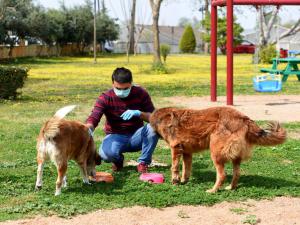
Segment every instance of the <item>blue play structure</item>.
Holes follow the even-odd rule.
[[[259,75],[253,78],[253,85],[255,90],[259,92],[277,92],[281,90],[282,88],[282,84],[281,77],[280,75],[272,74],[267,74],[265,75]]]

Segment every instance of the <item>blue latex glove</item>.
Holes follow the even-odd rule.
[[[124,120],[128,120],[132,118],[134,116],[136,116],[137,117],[141,115],[141,111],[137,110],[126,110],[121,116],[122,119]]]

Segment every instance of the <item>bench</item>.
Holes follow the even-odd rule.
[[[272,73],[279,74],[283,74],[284,70],[271,69],[267,68],[261,68],[260,71],[263,72]]]
[[[300,71],[298,65],[299,63],[300,65],[300,58],[295,58],[288,57],[290,58],[273,58],[272,61],[273,61],[272,68],[261,68],[260,71],[264,73],[276,74],[280,74],[283,75],[282,80],[284,82],[287,80],[289,75],[296,75],[299,81],[300,81]],[[285,63],[287,64],[285,68],[285,69],[282,70],[278,69],[278,64],[280,64],[281,63]]]

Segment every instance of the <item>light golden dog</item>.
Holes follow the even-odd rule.
[[[286,140],[286,131],[277,123],[270,123],[269,128],[264,130],[259,127],[255,122],[245,115],[230,107],[214,107],[202,110],[197,110],[173,108],[165,108],[159,109],[153,112],[150,118],[151,125],[162,138],[168,143],[171,148],[172,156],[172,180],[173,184],[179,183],[179,165],[181,154],[183,157],[183,168],[181,182],[186,183],[191,175],[192,159],[192,154],[206,149],[210,149],[211,157],[215,166],[217,175],[215,184],[212,189],[207,190],[207,192],[215,193],[222,185],[226,176],[224,168],[226,162],[231,161],[233,165],[233,177],[230,185],[225,189],[236,189],[240,173],[240,165],[242,161],[251,157],[251,150],[254,145],[260,145],[269,146],[281,144]]]
[[[40,189],[42,186],[42,179],[44,162],[49,159],[56,165],[58,175],[56,183],[56,190],[55,195],[61,194],[61,187],[67,187],[66,178],[67,164],[68,160],[72,160],[76,161],[80,168],[84,183],[89,183],[88,175],[95,176],[95,166],[101,164],[101,159],[96,150],[93,138],[89,133],[88,127],[82,123],[77,121],[71,121],[63,119],[69,112],[73,110],[75,106],[67,106],[57,111],[55,115],[44,124],[40,131],[37,141],[37,159],[38,167],[37,172],[36,189]]]

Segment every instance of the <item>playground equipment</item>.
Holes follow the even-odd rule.
[[[269,74],[260,75],[256,75],[253,79],[253,86],[255,90],[255,91],[262,92],[277,92],[281,90],[282,88],[282,84],[281,77],[280,73],[276,72],[272,72],[271,74],[268,70]],[[256,74],[258,71],[258,64],[259,58],[257,49],[259,37],[259,31],[257,30],[256,32],[257,36],[256,47],[254,56],[255,72]],[[274,68],[277,68],[277,59],[279,58],[279,54],[281,54],[281,50],[279,46],[278,45],[278,50],[277,50],[275,63]],[[278,21],[280,20],[277,20],[276,29],[276,38],[277,44],[279,44],[279,40],[278,27],[279,26]],[[259,21],[259,13],[257,10],[257,21]],[[258,23],[258,28],[260,31],[260,23]]]
[[[256,91],[261,92],[276,92],[281,90],[282,89],[282,85],[281,76],[279,75],[272,74],[268,74],[266,75],[259,75],[253,78],[253,86]]]
[[[251,5],[255,6],[264,5],[273,5],[277,6],[286,5],[300,5],[300,0],[212,0],[211,3],[211,101],[217,101],[217,6],[222,7],[227,6],[227,48],[226,46],[227,52],[227,105],[233,105],[233,5]]]

